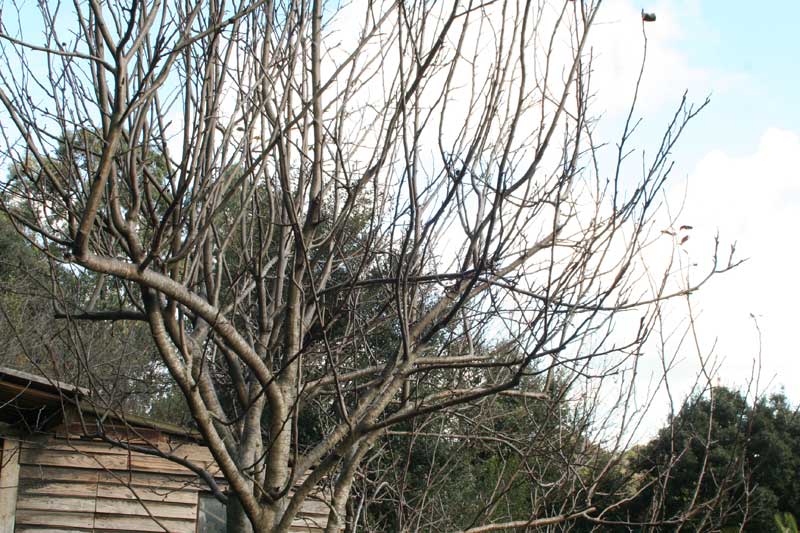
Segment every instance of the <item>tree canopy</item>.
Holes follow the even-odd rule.
[[[800,412],[789,404],[783,392],[751,402],[742,392],[723,387],[714,387],[709,394],[691,399],[659,435],[636,453],[636,468],[652,480],[657,472],[663,481],[657,483],[648,491],[659,492],[658,507],[640,511],[652,517],[687,514],[697,501],[705,501],[716,512],[710,516],[701,516],[689,521],[687,526],[693,530],[708,530],[735,527],[737,531],[758,532],[780,532],[774,517],[788,513],[797,515],[800,511]],[[675,449],[680,451],[676,458]]]
[[[12,174],[3,182],[0,209],[46,262],[53,313],[65,340],[56,347],[89,378],[143,357],[145,375],[166,378],[211,452],[227,484],[213,495],[227,505],[229,531],[287,532],[297,512],[312,493],[326,493],[329,533],[361,527],[366,519],[395,527],[433,527],[430,517],[470,531],[600,524],[630,497],[613,477],[643,413],[635,390],[641,355],[667,356],[647,342],[659,327],[663,302],[689,296],[712,277],[736,265],[735,258],[718,259],[699,277],[688,277],[676,258],[680,243],[661,232],[656,218],[679,136],[708,101],[694,104],[684,95],[665,127],[662,141],[631,164],[641,77],[634,83],[628,119],[610,146],[596,129],[602,110],[594,110],[592,27],[603,7],[599,1],[135,1],[38,3],[39,25],[4,23],[0,102],[6,114],[1,150]],[[471,499],[463,518],[449,511],[424,516],[426,493],[414,493],[414,510],[396,491],[385,519],[359,512],[354,497],[387,498],[370,464],[392,473],[393,483],[430,479],[439,444],[451,452],[469,444],[474,476],[461,498]],[[398,450],[422,456],[395,478]],[[666,250],[659,264],[648,263],[646,251],[658,238]],[[119,359],[96,366],[92,341]],[[458,497],[442,481],[436,503]],[[497,493],[487,495],[476,487],[491,478]],[[102,409],[124,408],[99,394]]]

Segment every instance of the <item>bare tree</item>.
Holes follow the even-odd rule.
[[[142,321],[227,482],[230,530],[287,531],[304,500],[323,483],[331,486],[329,532],[343,528],[355,476],[373,449],[395,427],[439,413],[479,414],[481,402],[496,395],[551,402],[555,375],[598,378],[634,368],[665,298],[691,293],[704,281],[674,289],[670,262],[662,275],[648,270],[642,254],[659,232],[652,227],[659,196],[671,169],[670,152],[688,121],[699,111],[683,99],[658,146],[637,173],[624,165],[635,125],[634,104],[610,166],[593,137],[590,29],[600,11],[600,1],[365,1],[343,6],[321,0],[88,2],[39,4],[43,35],[33,31],[30,13],[3,13],[0,99],[5,110],[3,154],[14,169],[4,187],[3,208],[21,233],[52,260],[76,271],[98,273],[97,284],[111,281],[125,306],[98,308],[96,298],[63,303],[58,317],[80,320]],[[603,517],[593,500],[597,488],[570,474],[560,513],[544,516],[538,507],[518,527]],[[634,408],[632,381],[626,381],[614,411],[629,418]],[[598,423],[598,401],[588,400],[584,417]],[[621,428],[610,448],[621,450],[629,438]],[[301,437],[310,420],[317,420],[315,439]]]

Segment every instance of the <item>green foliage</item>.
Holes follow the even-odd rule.
[[[711,397],[698,397],[687,403],[668,427],[661,430],[657,438],[640,450],[635,462],[639,472],[650,472],[646,479],[653,480],[653,473],[668,474],[668,483],[646,490],[634,505],[639,516],[646,516],[653,510],[647,506],[651,498],[660,492],[664,502],[657,514],[660,519],[679,517],[687,510],[693,499],[714,508],[719,528],[740,527],[743,522],[747,533],[778,531],[774,517],[776,513],[795,512],[800,508],[800,414],[790,406],[784,394],[777,394],[750,404],[742,393],[722,387],[715,387]],[[681,458],[671,466],[669,460],[677,452]]]
[[[81,321],[54,317],[58,315],[76,315],[88,309],[112,311],[124,308],[128,295],[118,281],[53,260],[63,255],[63,249],[36,249],[41,244],[20,224],[14,225],[6,214],[0,217],[0,365],[43,374],[83,386],[91,385],[103,406],[178,422],[183,420],[186,410],[182,396],[175,394],[174,387],[155,353],[146,323],[131,321]],[[29,208],[23,200],[25,187],[33,180],[46,179],[40,167],[47,164],[53,171],[52,175],[66,179],[87,179],[96,164],[99,139],[91,130],[80,130],[59,141],[57,150],[42,164],[30,160],[9,169],[9,176],[0,191],[0,200],[5,208],[25,219]],[[53,211],[53,220],[60,221],[53,231],[63,231],[76,221]],[[163,174],[163,163],[156,160],[145,162],[153,175]],[[48,184],[54,194],[58,194],[60,184],[57,179]]]
[[[0,365],[19,367],[26,366],[25,351],[42,353],[44,340],[41,333],[51,327],[50,320],[46,317],[52,316],[52,307],[47,297],[49,281],[49,269],[47,263],[38,256],[14,227],[5,215],[0,217],[0,340]]]
[[[528,519],[532,516],[551,516],[560,514],[564,501],[579,479],[593,479],[611,456],[588,440],[587,423],[582,412],[565,401],[532,400],[527,398],[497,396],[462,409],[455,415],[420,418],[396,428],[373,455],[356,490],[367,503],[367,531],[445,531],[464,530],[479,524]],[[618,482],[615,472],[605,477],[598,488],[598,498],[607,493],[608,486]],[[542,391],[544,378],[530,378],[523,384],[523,390]],[[571,531],[581,531],[581,523],[570,523]],[[556,389],[567,386],[558,382]]]
[[[798,525],[796,520],[792,514],[788,512],[783,513],[776,513],[774,516],[775,523],[778,529],[779,533],[798,533]]]

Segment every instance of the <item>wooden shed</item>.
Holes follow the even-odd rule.
[[[0,533],[159,532],[190,533],[224,533],[225,507],[192,471],[168,459],[110,444],[96,435],[97,415],[90,409],[76,408],[86,391],[77,387],[6,368],[0,368],[0,438],[3,444],[0,458]],[[106,418],[103,425],[104,433],[132,446],[155,448],[202,465],[213,474],[217,472],[212,456],[197,435],[180,427],[143,418],[126,416],[124,421]],[[323,532],[329,510],[323,501],[311,499],[306,505],[291,529],[296,532]],[[217,480],[224,488],[224,479]]]

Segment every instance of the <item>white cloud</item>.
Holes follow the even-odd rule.
[[[770,128],[764,132],[758,145],[751,154],[735,155],[719,150],[712,151],[702,158],[691,174],[686,205],[680,218],[696,227],[686,247],[691,259],[707,265],[715,233],[719,232],[723,243],[737,242],[737,254],[748,261],[730,273],[714,281],[694,298],[702,314],[699,322],[700,332],[707,348],[716,338],[718,355],[724,359],[720,375],[724,384],[742,385],[749,375],[759,348],[754,316],[763,334],[762,385],[771,380],[773,386],[786,385],[787,392],[794,401],[800,400],[795,388],[790,387],[791,381],[800,371],[796,334],[800,285],[797,281],[797,266],[800,259],[800,249],[796,235],[800,210],[800,133]]]
[[[647,35],[647,61],[639,97],[639,110],[645,114],[661,107],[668,102],[674,102],[686,89],[697,95],[705,95],[711,92],[725,89],[741,79],[741,75],[713,70],[694,64],[688,54],[680,49],[681,42],[687,37],[684,27],[691,19],[696,25],[696,19],[691,18],[694,13],[691,2],[659,2],[646,9],[655,13],[657,21],[643,25]],[[595,57],[593,84],[598,93],[598,107],[612,114],[627,112],[641,66],[644,41],[640,4],[626,0],[610,0],[602,6],[593,30],[591,43]],[[711,30],[701,24],[704,33]]]

